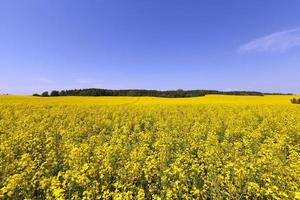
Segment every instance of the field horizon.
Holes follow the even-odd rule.
[[[216,95],[208,95],[199,97],[169,98],[162,97],[140,96],[99,96],[95,97],[87,96],[70,96],[48,97],[39,97],[19,95],[0,95],[0,104],[14,104],[14,103],[18,104],[22,103],[35,104],[76,104],[111,105],[126,104],[134,104],[138,105],[153,104],[166,104],[164,105],[173,104],[208,104],[206,103],[215,104],[280,104],[284,104],[286,105],[291,104],[291,98],[300,98],[300,95],[266,95],[262,96],[232,95],[224,95],[218,94]]]

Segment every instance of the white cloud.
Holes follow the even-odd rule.
[[[297,47],[300,47],[300,28],[295,28],[297,29],[292,29],[273,33],[269,35],[253,40],[243,45],[239,48],[239,52],[255,51],[268,52],[283,52],[289,49]]]

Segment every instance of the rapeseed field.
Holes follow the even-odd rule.
[[[0,199],[205,199],[300,199],[300,106],[289,103],[292,96],[266,96],[262,97],[209,95],[205,97],[178,99],[143,97],[54,97],[44,98],[38,97],[0,96]]]

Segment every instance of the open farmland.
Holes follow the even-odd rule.
[[[292,199],[300,197],[300,106],[289,103],[292,96],[233,96],[209,95],[204,97],[177,99],[146,97],[44,97],[0,96],[0,199],[248,199]]]

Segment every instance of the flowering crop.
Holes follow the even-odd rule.
[[[300,197],[300,106],[290,104],[289,96],[267,97],[227,97],[215,96],[186,99],[174,99],[119,97],[96,98],[80,97],[43,98],[23,97],[0,97],[0,199],[259,199],[292,199]]]

